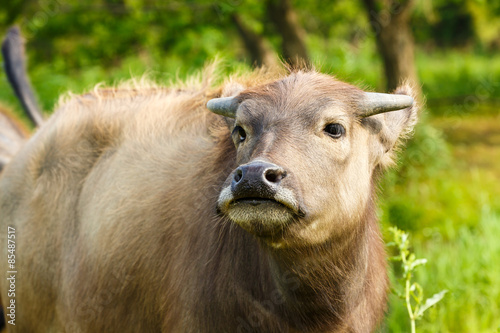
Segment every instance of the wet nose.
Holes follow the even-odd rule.
[[[241,166],[236,169],[231,186],[234,194],[237,196],[246,196],[267,197],[275,194],[280,183],[286,176],[286,171],[281,167],[272,163],[260,161],[256,161]]]

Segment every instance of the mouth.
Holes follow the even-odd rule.
[[[297,203],[297,202],[292,196],[288,195],[283,195],[279,192],[278,194],[270,196],[265,195],[261,196],[236,197],[231,195],[226,202],[226,207],[229,209],[238,207],[246,207],[252,209],[277,209],[281,211],[286,211],[287,213],[297,217],[303,217],[304,213]]]
[[[226,203],[224,212],[219,212],[227,216],[233,221],[249,232],[260,237],[275,237],[286,229],[289,224],[300,216],[300,210],[290,204],[274,198],[249,196],[251,197],[247,197],[233,198]]]
[[[258,193],[250,191],[246,195],[242,193],[235,194],[228,185],[220,193],[217,205],[217,213],[221,216],[225,216],[249,232],[260,237],[275,236],[281,233],[293,222],[306,215],[292,191],[281,187],[276,193]]]
[[[241,198],[237,199],[230,203],[230,204],[235,205],[241,204],[253,206],[256,206],[268,204],[273,204],[281,206],[290,209],[287,205],[276,200],[270,198],[254,197],[248,197],[246,198]]]

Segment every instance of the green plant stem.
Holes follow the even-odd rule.
[[[406,248],[407,243],[403,239],[400,248],[401,258],[403,265],[405,268],[405,297],[407,309],[410,318],[411,324],[411,333],[416,333],[415,317],[412,308],[410,294],[411,290],[410,280],[411,282],[411,273],[408,269],[408,266],[406,252],[407,246]]]
[[[410,280],[407,276],[406,283],[406,302],[407,308],[411,322],[411,333],[415,333],[416,331],[415,320],[410,301]]]

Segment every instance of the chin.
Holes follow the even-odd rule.
[[[236,201],[229,206],[225,214],[235,223],[251,234],[260,237],[269,237],[276,236],[283,233],[286,228],[295,220],[295,214],[287,207],[279,203],[268,200],[250,200],[246,201]]]

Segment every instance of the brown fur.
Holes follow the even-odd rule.
[[[396,129],[384,115],[374,122],[364,123],[353,115],[361,90],[312,71],[293,73],[289,76],[260,74],[229,80],[222,89],[209,90],[207,81],[199,87],[187,85],[178,89],[167,89],[136,82],[133,92],[130,87],[95,92],[67,99],[6,169],[0,181],[0,219],[2,226],[1,248],[5,259],[7,224],[16,228],[17,301],[16,326],[7,325],[10,331],[35,332],[370,332],[382,318],[386,305],[387,282],[385,256],[375,213],[374,174],[397,141],[396,131],[406,131],[408,122],[399,122]],[[256,238],[216,211],[217,199],[226,179],[237,166],[258,157],[266,158],[291,170],[289,186],[298,192],[308,213],[287,231],[271,239]],[[246,103],[248,123],[262,130],[246,148],[234,148],[230,133],[233,122],[211,113],[204,107],[209,98],[240,93],[239,98]],[[317,136],[306,132],[322,119],[318,110],[326,107],[333,117],[345,122],[349,135],[340,143]],[[5,279],[0,282],[4,309],[8,301]],[[7,272],[6,261],[1,260],[1,269]],[[400,111],[413,115],[414,110]]]

